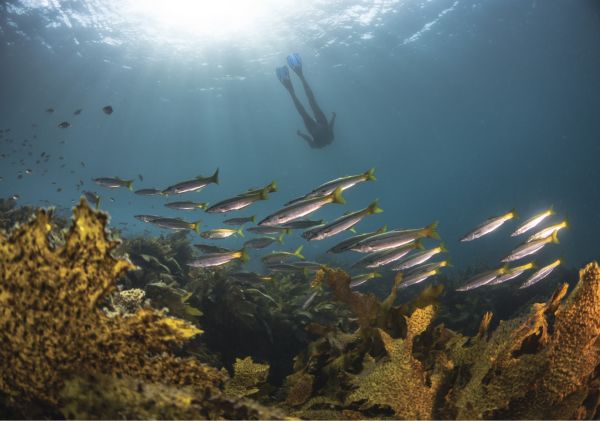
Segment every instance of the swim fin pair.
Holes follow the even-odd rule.
[[[295,71],[298,76],[302,76],[302,63],[300,55],[297,53],[293,53],[287,56],[287,62],[290,68]],[[291,82],[287,66],[284,66],[276,68],[276,74],[281,83],[287,88],[290,89],[291,85]]]

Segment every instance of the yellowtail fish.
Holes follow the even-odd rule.
[[[325,196],[307,199],[285,207],[270,215],[261,221],[258,225],[265,226],[271,226],[284,224],[296,219],[298,219],[316,211],[328,203],[333,203],[344,204],[345,201],[341,194],[341,189],[339,186],[336,190]]]
[[[261,249],[269,246],[277,241],[281,244],[283,238],[283,234],[277,238],[271,237],[264,237],[254,238],[244,242],[243,247],[248,248]]]
[[[252,195],[258,193],[264,190],[266,190],[268,194],[269,193],[277,192],[277,183],[274,181],[262,188],[252,189],[247,190],[246,192],[242,193],[237,196]]]
[[[540,250],[549,243],[559,244],[556,231],[549,237],[527,243],[521,245],[515,249],[506,257],[501,262],[509,262],[519,260]]]
[[[247,231],[252,232],[256,234],[282,234],[280,233],[289,234],[291,231],[291,229],[277,226],[254,226],[256,227],[251,227],[247,229]]]
[[[238,229],[218,228],[220,229],[213,229],[202,232],[200,236],[207,239],[224,239],[236,234],[242,237],[244,236],[242,228]]]
[[[462,242],[471,241],[481,237],[494,231],[507,221],[513,219],[517,217],[516,211],[514,209],[500,216],[493,217],[488,219],[478,226],[472,231],[465,235],[460,241]]]
[[[508,269],[506,265],[494,270],[487,271],[474,276],[467,281],[465,285],[456,289],[456,291],[468,291],[479,287],[487,284],[493,281],[497,278],[507,273]]]
[[[297,259],[304,260],[305,258],[301,253],[303,246],[301,245],[293,252],[280,251],[271,253],[266,255],[261,258],[262,262],[267,265],[281,263],[291,259]]]
[[[234,260],[240,260],[243,262],[249,261],[249,256],[245,250],[241,248],[241,250],[227,252],[221,253],[216,253],[206,254],[202,256],[196,258],[187,263],[188,266],[194,267],[198,267],[202,268],[220,266],[230,262]]]
[[[239,226],[250,222],[254,223],[255,221],[255,217],[253,214],[252,216],[244,217],[237,217],[228,219],[223,221],[224,224],[229,225]]]
[[[94,204],[96,208],[98,208],[100,203],[100,197],[97,193],[89,191],[85,191],[83,192],[86,198],[89,202]]]
[[[286,206],[298,201],[300,201],[312,198],[325,196],[330,194],[334,191],[339,188],[343,191],[365,181],[376,181],[374,174],[375,169],[372,168],[361,174],[342,177],[336,179],[325,183],[319,186],[304,196],[287,203]]]
[[[325,224],[323,219],[320,220],[300,220],[292,221],[288,223],[282,225],[280,226],[284,228],[295,229],[306,229]]]
[[[363,253],[376,252],[396,248],[408,244],[417,240],[417,239],[427,237],[440,240],[440,238],[437,232],[437,221],[423,228],[418,229],[400,230],[387,231],[387,232],[369,237],[360,241],[350,248],[351,250]]]
[[[381,274],[377,272],[368,272],[370,273],[366,273],[358,275],[352,276],[351,279],[349,286],[351,288],[355,288],[363,284],[372,279],[381,277]]]
[[[193,222],[188,222],[179,218],[174,218],[160,217],[162,218],[151,219],[146,221],[158,227],[173,230],[192,230],[200,234],[201,220]]]
[[[520,225],[510,236],[518,236],[534,228],[538,225],[544,220],[555,213],[552,207],[530,218]]]
[[[431,271],[435,269],[439,269],[443,267],[447,267],[452,265],[450,263],[447,259],[443,261],[435,262],[428,263],[414,268],[410,271],[407,273],[407,277],[410,276],[414,275],[421,272],[427,272]]]
[[[130,190],[132,190],[134,180],[126,180],[116,177],[101,177],[99,178],[92,179],[95,183],[103,187],[114,189],[113,188],[127,187]]]
[[[377,252],[368,255],[356,262],[352,267],[377,268],[389,264],[398,260],[405,256],[413,250],[417,248],[422,248],[421,240],[418,240],[413,242],[399,246],[398,247]]]
[[[546,266],[541,268],[537,271],[520,286],[519,289],[527,288],[533,285],[541,280],[545,278],[557,267],[561,264],[561,259],[558,259]]]
[[[218,202],[211,206],[206,209],[206,212],[211,213],[223,213],[242,209],[252,204],[257,201],[262,200],[266,200],[268,197],[268,192],[267,188],[266,188],[255,193],[232,197]]]
[[[437,254],[447,252],[447,250],[444,245],[445,244],[441,244],[434,248],[427,250],[422,251],[409,256],[401,262],[395,266],[390,269],[396,271],[409,269],[421,264],[427,261]]]
[[[398,288],[404,288],[423,282],[429,278],[438,274],[439,274],[439,269],[434,269],[427,271],[423,271],[406,276],[398,286]]]
[[[348,238],[342,241],[331,248],[326,252],[331,253],[340,253],[344,251],[350,250],[351,247],[355,245],[362,240],[380,234],[387,232],[387,226],[384,226],[375,231],[356,235]]]
[[[294,262],[293,265],[300,268],[304,268],[312,270],[317,270],[325,266],[327,266],[323,264],[318,262],[312,261],[297,261],[299,262]]]
[[[212,245],[202,244],[194,244],[192,245],[203,253],[221,253],[228,252],[232,251],[232,250],[225,248]]]
[[[162,191],[158,189],[150,188],[146,189],[135,190],[134,194],[139,195],[146,196],[161,195],[162,193]]]
[[[569,225],[567,220],[564,220],[561,222],[553,225],[543,229],[536,233],[530,236],[527,240],[527,242],[530,242],[550,237],[555,233],[564,228],[567,228]]]
[[[203,202],[181,201],[179,202],[173,202],[165,203],[164,206],[173,209],[184,210],[206,209],[209,203]]]
[[[531,262],[520,266],[509,268],[505,274],[498,277],[494,280],[488,283],[487,286],[500,284],[516,278],[522,274],[526,271],[535,268],[535,263]]]
[[[292,264],[284,263],[274,263],[276,264],[271,264],[266,267],[272,272],[290,273],[294,273],[307,272],[305,268],[303,268],[296,266]]]
[[[201,190],[209,184],[219,184],[218,176],[219,178],[219,169],[217,169],[212,176],[208,177],[199,176],[194,179],[190,180],[183,181],[168,187],[162,191],[162,194],[167,195],[179,194]]]
[[[367,207],[361,210],[344,215],[327,224],[322,226],[318,226],[306,231],[301,236],[309,241],[314,240],[322,240],[328,238],[351,228],[368,215],[384,212],[378,205],[379,202],[375,201]]]
[[[257,282],[255,281],[269,282],[273,280],[273,277],[268,275],[263,275],[252,272],[235,272],[227,274],[227,276],[239,281],[246,282]]]

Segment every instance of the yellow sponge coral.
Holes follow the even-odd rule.
[[[115,290],[115,280],[133,266],[128,260],[112,258],[111,253],[118,243],[108,238],[106,231],[107,214],[91,210],[83,199],[74,210],[74,218],[63,243],[55,244],[47,237],[52,228],[51,212],[38,210],[35,218],[15,229],[8,235],[0,234],[0,347],[0,392],[8,396],[10,403],[16,405],[35,400],[55,404],[66,379],[75,374],[94,372],[116,375],[126,375],[147,380],[209,388],[225,379],[222,374],[193,360],[177,358],[168,352],[201,331],[189,323],[165,316],[160,312],[144,309],[127,317],[108,317],[97,305],[100,299]]]

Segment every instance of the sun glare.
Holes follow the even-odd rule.
[[[150,0],[130,0],[127,4],[127,12],[135,14],[142,19],[141,24],[148,25],[150,29],[186,34],[211,38],[220,38],[243,37],[256,35],[264,26],[268,26],[283,14],[289,14],[293,5],[292,1],[286,0],[174,0],[167,1]]]

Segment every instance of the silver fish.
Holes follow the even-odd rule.
[[[301,198],[299,198],[287,203],[286,206],[296,202],[312,198],[325,196],[330,194],[339,187],[343,191],[359,183],[367,181],[376,181],[374,174],[375,169],[372,168],[364,173],[356,175],[341,177],[323,184],[319,186]]]
[[[268,192],[267,188],[266,188],[255,193],[232,197],[221,201],[207,208],[205,212],[212,213],[223,213],[242,209],[252,204],[257,201],[262,200],[266,200],[268,197]]]
[[[264,190],[265,190],[269,193],[277,192],[277,183],[274,181],[262,188],[250,189],[245,192],[240,194],[239,196],[250,195],[252,195],[260,192]]]
[[[288,228],[281,227],[275,226],[257,226],[248,228],[247,227],[247,231],[252,232],[256,234],[280,234],[282,233],[289,234],[291,230]]]
[[[291,259],[297,259],[304,260],[304,256],[301,253],[303,246],[301,245],[293,252],[289,252],[283,251],[275,252],[265,255],[261,258],[262,262],[266,265],[276,264],[284,262]]]
[[[420,238],[428,237],[439,240],[440,238],[437,232],[437,221],[421,229],[395,230],[372,236],[360,241],[350,248],[351,250],[363,253],[376,252],[396,248],[410,243]]]
[[[304,268],[317,270],[325,266],[321,263],[313,261],[297,261],[299,262],[294,262],[293,265],[300,268]]]
[[[322,226],[318,226],[306,231],[301,236],[309,241],[314,240],[322,240],[330,237],[351,228],[363,219],[367,215],[384,212],[378,205],[378,201],[375,201],[365,208],[361,210],[344,215],[327,224]]]
[[[254,223],[255,221],[255,217],[254,215],[252,216],[231,218],[223,221],[224,224],[228,225],[239,226],[250,222]]]
[[[165,203],[164,206],[173,209],[182,210],[186,210],[205,209],[208,205],[207,203],[203,202],[181,201],[179,202],[173,202]]]
[[[509,268],[505,274],[498,277],[494,280],[488,283],[488,286],[501,284],[518,277],[526,271],[535,268],[534,262],[530,262],[530,263],[523,265],[511,268]]]
[[[437,269],[444,267],[450,266],[450,263],[446,260],[443,261],[435,262],[428,263],[414,268],[408,272],[406,276],[411,276],[421,272],[428,272],[432,270]]]
[[[212,245],[202,244],[194,244],[192,245],[203,253],[218,253],[231,252],[232,250],[225,248]]]
[[[102,177],[98,178],[92,179],[95,183],[103,187],[110,188],[116,188],[125,187],[132,191],[133,184],[134,180],[126,180],[116,177]]]
[[[171,218],[163,217],[161,218],[153,219],[146,221],[158,227],[173,230],[192,230],[200,234],[200,229],[201,221],[188,222],[179,218]]]
[[[339,187],[327,196],[313,198],[305,200],[283,208],[268,216],[259,223],[259,225],[268,226],[280,225],[305,216],[316,211],[328,203],[334,203],[343,204],[345,201],[341,194],[341,189]]]
[[[550,237],[555,233],[564,228],[568,228],[568,221],[565,220],[561,222],[545,228],[534,234],[530,236],[527,240],[527,242],[530,242]]]
[[[398,288],[405,288],[422,282],[433,276],[439,274],[439,270],[437,269],[426,271],[422,271],[411,275],[407,275],[398,286]]]
[[[199,176],[194,179],[184,181],[168,187],[162,191],[162,194],[168,195],[179,194],[201,190],[209,184],[213,183],[218,184],[219,169],[217,169],[211,177],[205,177]]]
[[[319,293],[319,291],[317,290],[313,292],[303,304],[301,308],[303,309],[301,310],[306,310],[312,303],[316,297]]]
[[[422,251],[409,256],[401,262],[395,266],[390,269],[394,271],[399,271],[408,269],[421,264],[427,261],[435,255],[447,251],[447,250],[442,243],[440,246],[427,250]]]
[[[470,232],[461,238],[461,242],[471,241],[481,237],[482,236],[492,232],[499,228],[503,224],[508,220],[516,218],[517,215],[514,209],[504,214],[496,217],[489,218]]]
[[[233,272],[226,275],[236,280],[244,282],[254,282],[259,281],[268,282],[273,280],[273,277],[268,275],[263,275],[252,272]]]
[[[541,223],[543,220],[552,215],[554,215],[554,209],[550,208],[530,218],[520,225],[510,236],[518,236],[532,229]]]
[[[348,238],[342,241],[331,248],[326,252],[331,253],[340,253],[351,249],[351,247],[355,245],[362,240],[380,234],[387,232],[387,226],[384,226],[375,231],[356,235]]]
[[[363,284],[372,279],[381,277],[381,274],[377,272],[370,272],[368,273],[352,276],[351,279],[349,286],[351,288],[355,288]]]
[[[456,289],[456,291],[462,291],[460,292],[471,290],[481,286],[489,283],[493,281],[500,276],[504,275],[508,270],[506,266],[485,272],[474,276],[467,281],[465,285]]]
[[[221,253],[216,253],[206,254],[202,256],[196,258],[188,263],[187,265],[193,267],[200,267],[202,268],[220,266],[230,262],[234,260],[238,259],[244,262],[248,261],[249,257],[247,253],[244,249],[239,250]]]
[[[546,266],[541,268],[537,271],[520,286],[519,289],[527,288],[533,285],[546,277],[557,267],[561,264],[561,259],[558,259]]]
[[[244,236],[242,229],[235,229],[221,228],[219,229],[213,229],[200,233],[200,236],[207,239],[224,239],[236,234],[242,237]]]
[[[98,208],[100,203],[100,197],[97,193],[89,191],[84,191],[83,193],[88,201],[94,204],[96,208]]]
[[[158,189],[150,188],[146,189],[135,190],[137,191],[133,192],[138,195],[145,196],[161,195],[162,193],[162,191]]]
[[[277,241],[282,242],[279,239],[271,237],[261,237],[257,238],[254,238],[246,241],[243,245],[244,248],[248,248],[261,249],[267,247]]]
[[[297,273],[305,271],[305,269],[296,266],[291,264],[281,263],[277,263],[268,266],[268,269],[272,272],[293,273]]]
[[[559,242],[557,237],[557,233],[555,232],[549,237],[523,244],[519,246],[515,249],[506,257],[501,262],[510,262],[522,259],[522,258],[530,255],[542,249],[546,245],[551,242],[556,244]]]
[[[375,268],[383,266],[398,260],[407,255],[411,251],[416,248],[423,248],[419,240],[416,241],[394,248],[385,250],[370,254],[361,259],[351,266],[354,267],[358,267]]]

